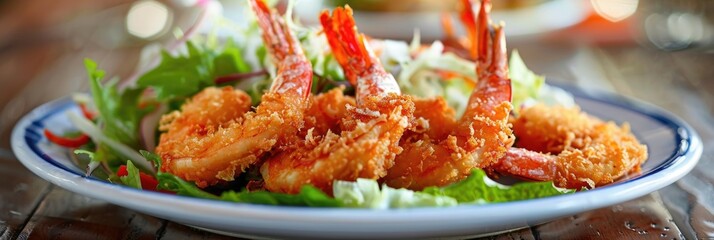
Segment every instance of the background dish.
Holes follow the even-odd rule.
[[[50,144],[42,138],[41,130],[46,127],[59,132],[72,127],[64,113],[68,111],[79,111],[68,97],[42,105],[28,114],[15,126],[11,140],[13,149],[18,158],[30,170],[41,177],[65,189],[152,215],[185,224],[239,236],[332,238],[401,238],[467,236],[481,235],[539,224],[557,218],[626,201],[644,195],[668,185],[687,174],[699,160],[702,150],[702,144],[697,134],[688,125],[671,114],[651,105],[609,93],[585,91],[570,87],[565,88],[574,94],[583,110],[597,116],[618,122],[626,121],[631,124],[632,130],[643,143],[648,145],[650,157],[642,167],[642,174],[629,177],[611,185],[588,191],[554,197],[498,204],[462,206],[447,208],[427,208],[388,210],[342,209],[328,209],[253,205],[223,202],[142,191],[108,183],[98,179],[83,177],[82,171],[72,164],[65,149]]]
[[[508,37],[522,36],[550,31],[567,27],[578,23],[585,19],[591,12],[589,1],[553,0],[531,6],[515,9],[500,9],[492,11],[491,16],[494,22],[502,21],[506,22],[505,32]],[[443,38],[441,22],[441,12],[378,12],[354,11],[354,17],[360,31],[370,36],[389,39],[411,39],[415,29],[419,28],[422,39],[430,40]],[[320,10],[334,8],[323,1],[317,0],[300,0],[300,8],[295,8],[295,14],[305,25],[317,25]],[[462,31],[461,26],[455,12],[452,16],[458,31]],[[231,8],[227,8],[226,16],[230,16]],[[456,36],[465,36],[461,33]]]

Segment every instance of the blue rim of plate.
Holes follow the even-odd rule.
[[[45,114],[31,122],[30,125],[25,128],[24,140],[28,147],[40,158],[56,167],[79,176],[85,177],[83,174],[67,167],[49,156],[40,149],[38,144],[44,137],[43,132],[45,128],[44,122],[50,117],[56,114],[64,112],[77,105],[69,98],[63,98],[41,106],[43,107],[59,104],[59,107],[52,109]],[[97,179],[93,177],[88,177],[86,178]]]
[[[36,174],[55,184],[79,193],[130,208],[135,208],[141,204],[122,201],[105,196],[101,191],[93,191],[85,188],[101,188],[99,190],[120,192],[124,196],[157,201],[167,206],[155,206],[158,210],[142,210],[150,214],[160,210],[159,216],[176,216],[176,210],[171,208],[193,207],[207,211],[224,218],[232,217],[236,214],[262,219],[272,219],[276,221],[305,221],[304,214],[311,216],[306,223],[339,224],[366,224],[373,222],[399,224],[424,218],[436,221],[453,218],[446,218],[442,215],[446,213],[456,218],[473,220],[474,216],[466,216],[465,213],[477,213],[492,214],[496,211],[512,218],[516,215],[545,215],[539,220],[528,224],[537,224],[553,218],[606,206],[633,199],[657,190],[670,184],[687,174],[696,164],[702,153],[702,143],[697,133],[686,123],[674,115],[656,106],[627,97],[601,91],[587,91],[573,86],[556,85],[580,98],[622,108],[651,118],[672,130],[677,143],[671,156],[649,171],[625,180],[591,190],[550,197],[510,202],[480,205],[461,205],[449,208],[430,208],[394,209],[379,211],[370,209],[332,208],[328,210],[320,208],[272,206],[238,203],[173,195],[140,190],[110,183],[93,177],[85,177],[84,174],[61,164],[39,149],[37,145],[43,138],[41,132],[45,125],[44,121],[56,114],[77,109],[69,97],[60,99],[45,104],[35,109],[20,120],[13,131],[12,138],[13,150],[22,163]],[[178,222],[208,228],[213,227],[177,218]],[[527,209],[533,213],[508,213],[503,211],[509,209]],[[598,194],[617,196],[600,199]],[[47,164],[62,170],[47,169]],[[533,208],[542,205],[550,206],[545,209]],[[216,228],[226,230],[232,229],[224,226]]]

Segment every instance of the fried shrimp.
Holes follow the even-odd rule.
[[[226,87],[220,88],[214,87],[210,87],[203,90],[194,96],[182,106],[182,110],[173,112],[162,116],[159,128],[159,130],[167,132],[162,136],[160,145],[162,149],[171,148],[178,154],[187,154],[186,152],[182,153],[177,153],[180,151],[186,151],[189,149],[181,149],[172,145],[178,144],[182,145],[193,136],[204,135],[215,132],[219,129],[227,126],[240,119],[244,114],[250,110],[251,104],[250,96],[240,90],[235,90],[231,87]]]
[[[156,151],[163,159],[162,170],[178,176],[186,180],[193,181],[201,188],[223,181],[231,181],[248,167],[257,162],[266,153],[289,138],[294,137],[303,125],[303,117],[306,109],[312,81],[312,73],[311,64],[304,55],[296,38],[277,14],[273,12],[261,1],[252,0],[252,5],[263,33],[265,44],[278,69],[277,75],[272,84],[269,92],[263,95],[260,104],[254,112],[246,112],[249,105],[249,99],[245,93],[227,88],[220,90],[209,88],[200,93],[183,106],[181,112],[172,113],[174,120],[165,122],[166,133],[162,134]]]
[[[311,96],[310,105],[305,115],[305,123],[304,132],[301,136],[306,136],[308,132],[313,135],[324,135],[329,131],[338,134],[342,131],[342,127],[344,120],[348,118],[349,114],[348,109],[347,111],[348,106],[355,106],[355,101],[354,97],[344,95],[344,87],[336,88],[316,96]]]
[[[577,107],[569,108],[558,106],[550,107],[540,104],[531,107],[523,108],[519,115],[511,121],[514,133],[518,139],[515,146],[538,152],[557,154],[563,151],[566,147],[583,148],[589,139],[588,136],[594,136],[595,132],[594,124],[602,124],[600,121],[580,111]]]
[[[628,123],[619,126],[611,122],[605,122],[581,112],[579,108],[568,108],[557,106],[551,107],[539,104],[523,109],[513,123],[514,127],[514,132],[518,139],[516,145],[522,148],[511,148],[504,157],[493,167],[498,171],[536,180],[545,181],[554,181],[556,186],[570,188],[595,187],[611,183],[626,174],[639,171],[641,165],[647,158],[647,146],[640,144],[630,131]]]
[[[393,164],[394,158],[401,150],[398,143],[409,122],[414,108],[410,97],[400,95],[400,91],[394,78],[384,70],[378,59],[367,46],[363,35],[357,33],[351,9],[338,7],[331,15],[327,10],[321,13],[320,20],[333,52],[344,70],[348,80],[356,86],[356,105],[344,105],[348,114],[341,125],[339,135],[328,128],[324,135],[309,134],[303,141],[297,142],[294,148],[281,152],[265,161],[260,169],[267,189],[274,192],[297,193],[304,184],[310,184],[328,193],[332,193],[332,185],[334,180],[354,180],[358,178],[366,178],[377,179],[384,176]]]
[[[514,141],[508,122],[508,117],[511,110],[511,84],[507,74],[505,39],[502,26],[494,26],[496,35],[492,38],[488,29],[488,1],[483,1],[477,25],[472,12],[466,24],[469,29],[472,42],[477,48],[477,67],[478,83],[470,98],[464,115],[458,120],[454,119],[454,114],[443,99],[423,100],[416,101],[415,126],[405,136],[400,144],[404,151],[396,157],[395,164],[383,180],[389,186],[420,190],[428,186],[442,186],[461,180],[469,175],[472,169],[487,167],[502,157]],[[465,8],[464,12],[471,12],[471,8]]]

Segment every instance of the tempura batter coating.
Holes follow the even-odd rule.
[[[262,1],[252,0],[251,4],[256,14],[268,52],[278,68],[277,75],[272,84],[269,92],[263,95],[260,103],[255,112],[249,112],[237,117],[245,112],[245,104],[240,101],[225,101],[222,97],[242,99],[244,94],[240,93],[220,92],[211,87],[204,90],[183,106],[183,112],[175,113],[176,119],[167,126],[168,132],[162,135],[156,151],[163,159],[162,170],[173,174],[189,181],[194,181],[198,187],[206,187],[224,181],[231,181],[248,167],[260,161],[262,157],[277,145],[283,144],[294,138],[303,125],[304,114],[308,104],[308,98],[312,84],[312,66],[304,55],[297,39],[291,32],[280,16],[273,12]],[[192,131],[196,126],[213,126],[206,131]],[[195,111],[210,111],[203,115],[192,116]]]
[[[631,132],[629,125],[625,123],[619,126],[612,122],[605,122],[581,112],[578,108],[567,108],[556,106],[552,107],[539,104],[522,110],[520,115],[514,122],[514,132],[517,138],[517,146],[524,148],[512,148],[495,168],[499,171],[537,180],[546,181],[553,181],[558,187],[577,188],[586,187],[591,188],[611,183],[629,173],[638,172],[642,163],[647,159],[647,147],[639,142]]]

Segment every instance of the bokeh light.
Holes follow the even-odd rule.
[[[168,8],[163,4],[156,1],[140,1],[133,4],[127,15],[126,24],[127,31],[132,35],[144,39],[156,38],[166,31],[171,21],[172,15]]]
[[[591,0],[592,7],[598,15],[608,20],[613,22],[617,22],[623,20],[632,15],[636,12],[639,0]]]

